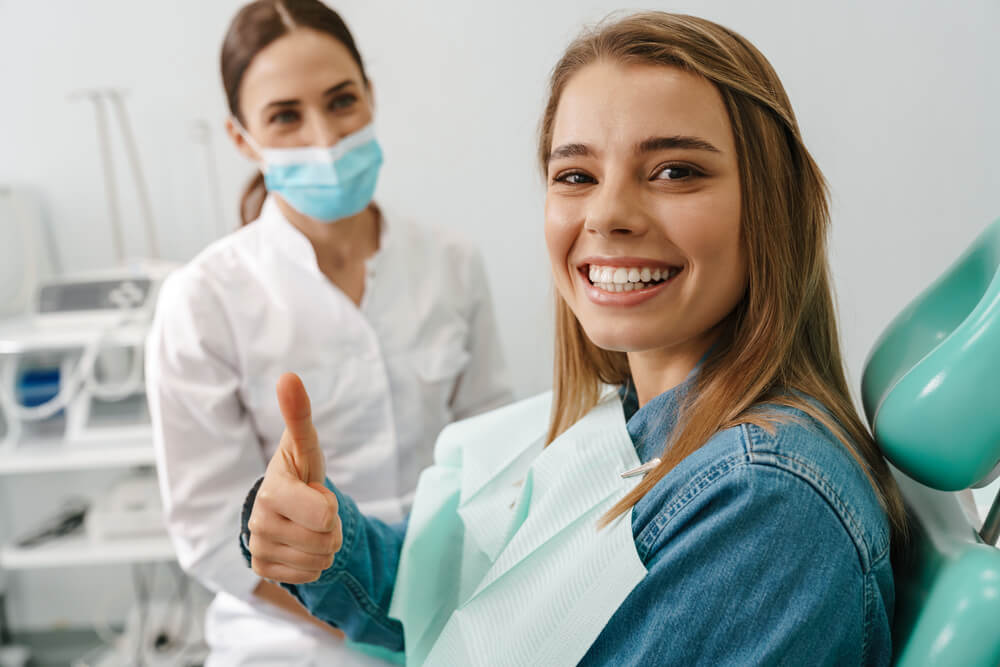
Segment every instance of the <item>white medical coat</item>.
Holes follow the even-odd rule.
[[[310,395],[315,424],[325,451],[328,477],[369,515],[394,523],[408,515],[419,472],[431,463],[435,437],[446,424],[499,406],[511,400],[483,265],[479,254],[445,230],[424,228],[384,215],[378,252],[366,262],[366,283],[360,309],[320,271],[310,241],[287,221],[269,197],[258,220],[209,246],[163,284],[147,349],[147,381],[161,491],[168,528],[182,568],[218,594],[209,611],[206,634],[216,656],[225,664],[311,664],[337,657],[337,665],[349,661],[336,642],[252,595],[260,578],[245,566],[237,546],[241,502],[277,448],[283,427],[275,393],[276,380],[285,371],[299,373]]]

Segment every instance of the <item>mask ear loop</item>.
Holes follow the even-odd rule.
[[[264,153],[260,145],[256,142],[238,119],[234,116],[230,116],[230,119],[240,135],[260,157],[261,164],[264,165]]]

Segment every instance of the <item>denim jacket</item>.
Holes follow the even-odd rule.
[[[787,418],[771,432],[749,424],[722,430],[665,476],[633,509],[632,526],[637,552],[649,572],[613,615],[580,664],[587,665],[747,665],[752,664],[887,665],[891,657],[890,628],[894,598],[888,520],[859,464],[839,441],[804,412],[784,407],[772,408]],[[287,587],[314,615],[343,630],[353,640],[398,651],[403,649],[402,626],[387,615],[407,523],[388,525],[360,514],[352,500],[333,488],[339,499],[344,541],[333,565],[315,582]],[[679,405],[690,381],[638,408],[633,394],[623,397],[628,429],[642,463],[660,455],[676,423]],[[254,499],[250,493],[244,523]]]

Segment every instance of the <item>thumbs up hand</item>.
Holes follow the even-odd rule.
[[[278,380],[277,391],[280,408],[286,427],[277,450],[268,465],[248,523],[250,531],[249,548],[253,570],[262,577],[291,584],[300,584],[316,580],[324,570],[330,567],[343,542],[336,495],[323,485],[325,477],[325,461],[312,420],[309,398],[300,379],[295,374],[287,373]]]

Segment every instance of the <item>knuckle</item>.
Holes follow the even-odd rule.
[[[262,561],[273,561],[270,546],[266,542],[258,540],[257,542],[252,542],[250,545],[250,550],[253,558]]]
[[[339,519],[337,509],[328,503],[324,503],[324,505],[321,516],[320,528],[322,532],[326,532],[333,531]]]
[[[259,543],[264,540],[272,539],[272,532],[270,522],[263,518],[259,517],[255,521],[252,517],[250,522],[248,522],[248,526],[250,533],[251,540],[257,537]]]

